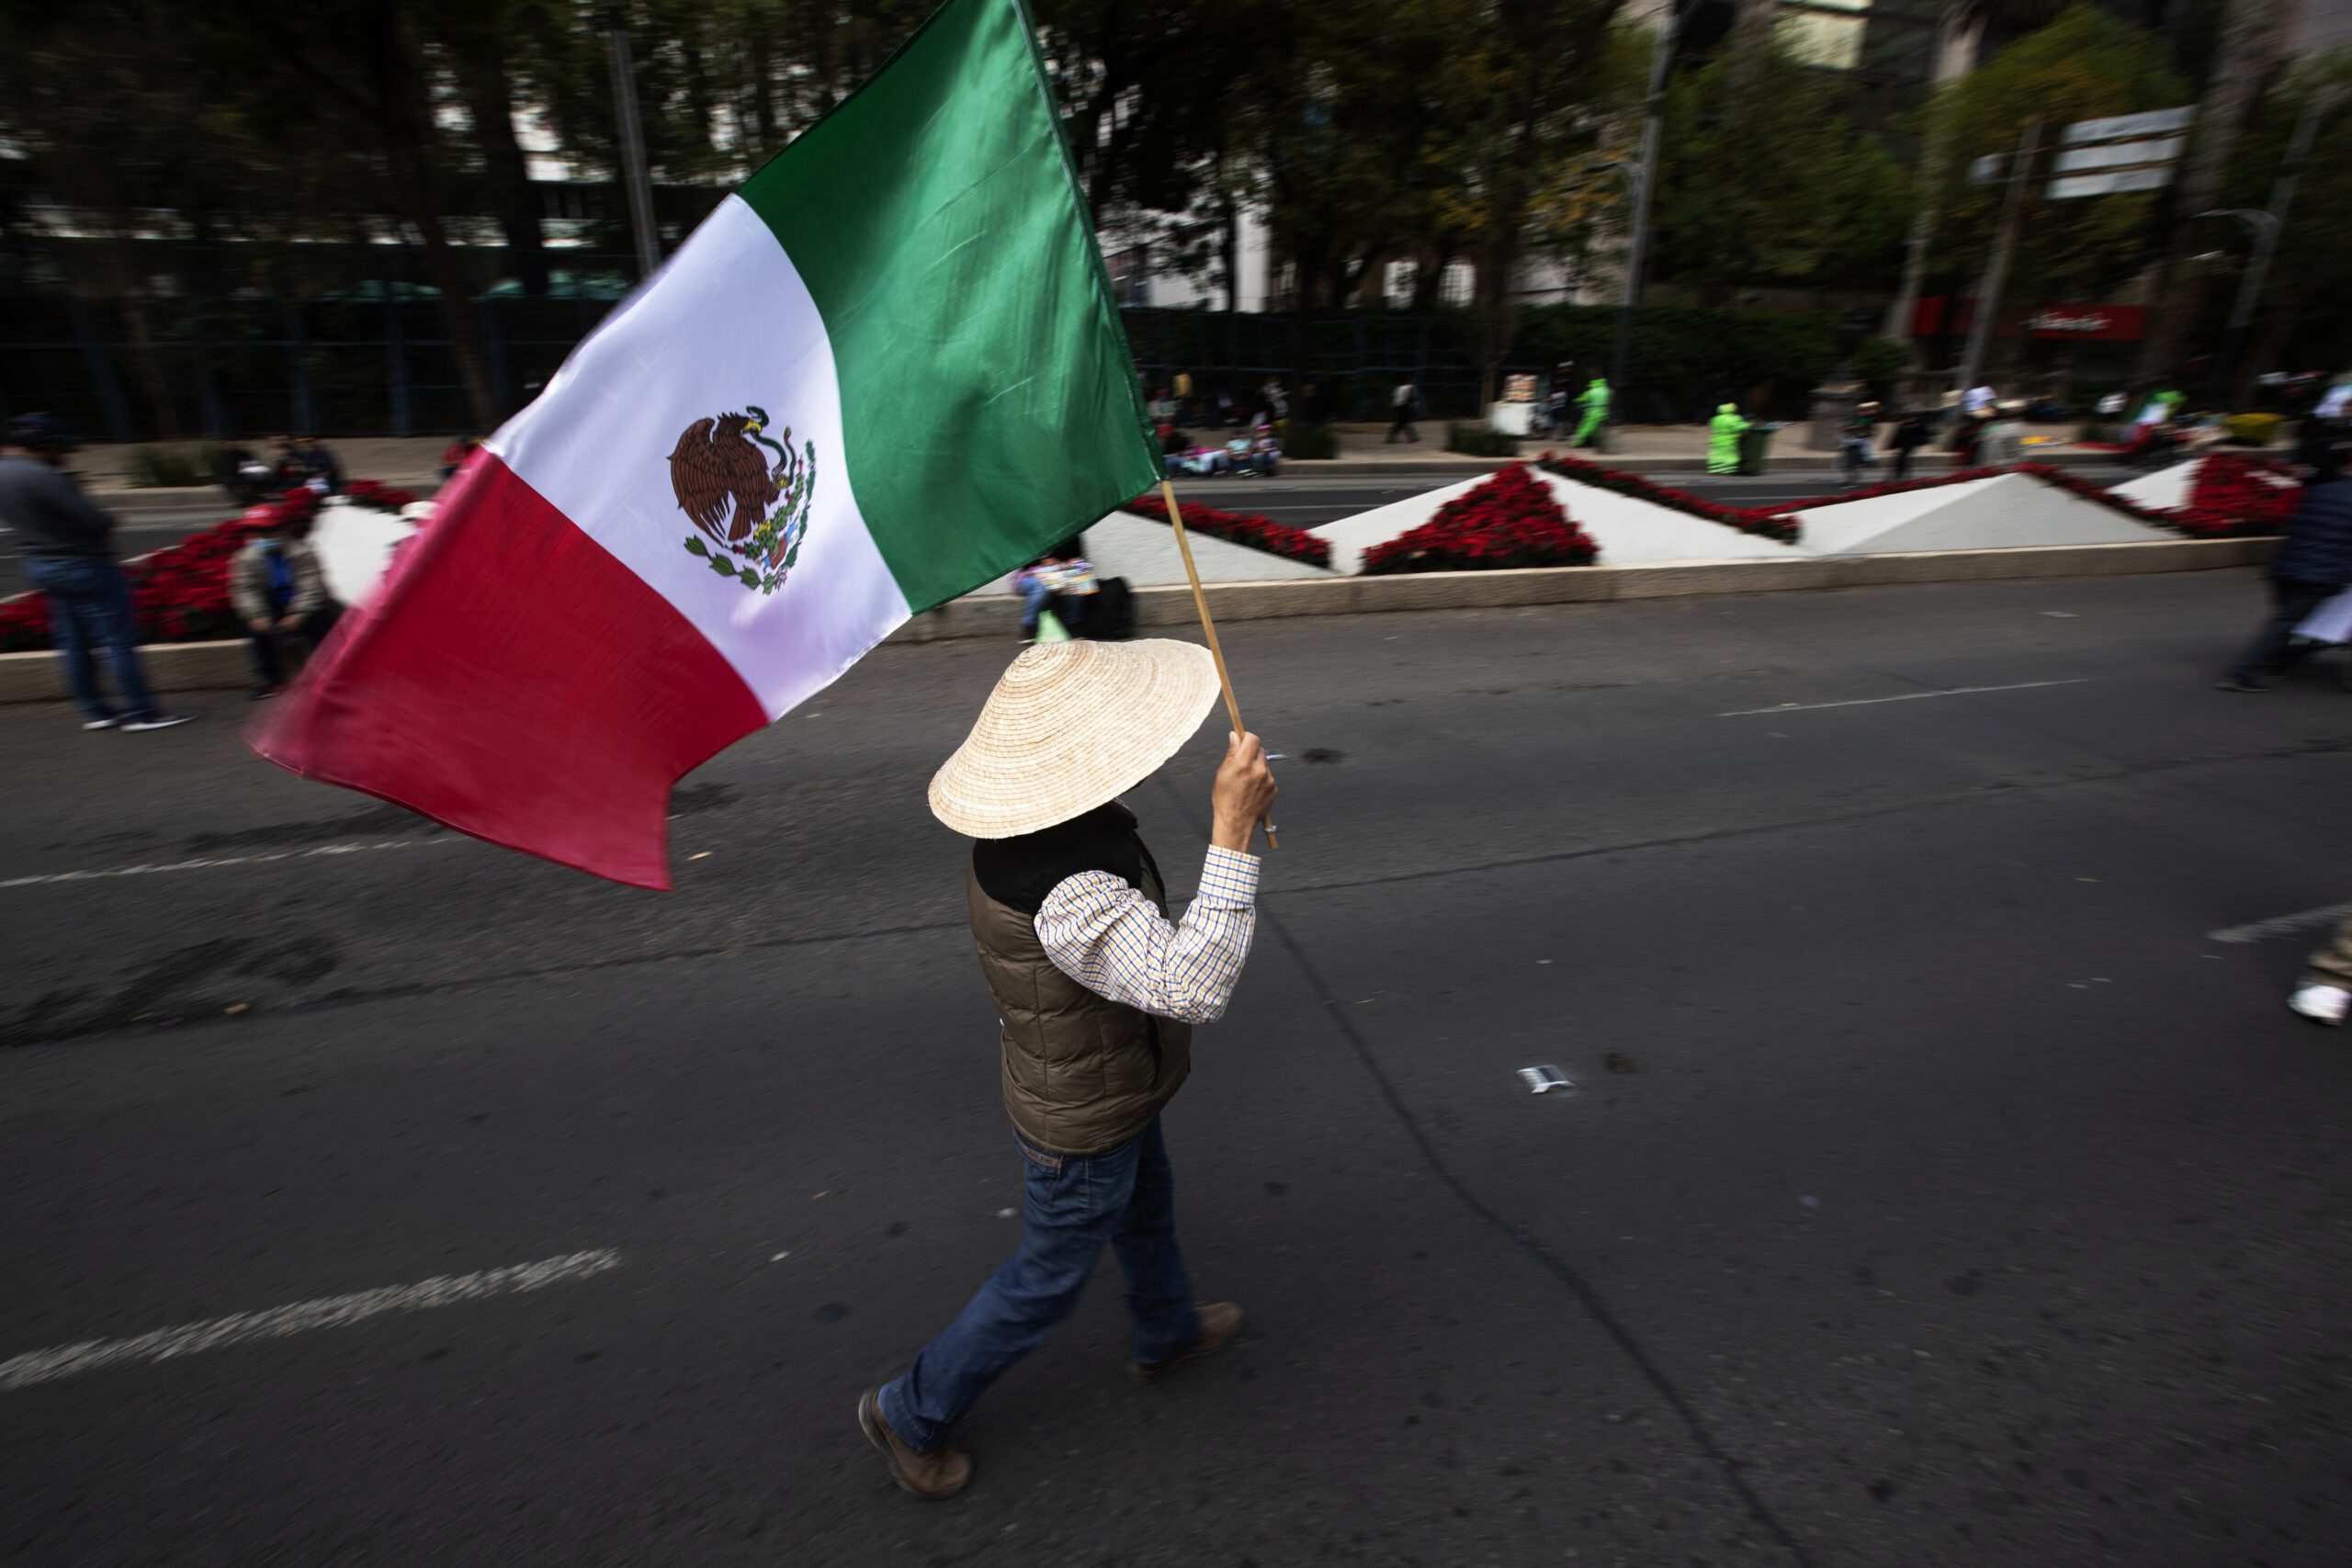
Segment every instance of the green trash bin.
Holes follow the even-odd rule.
[[[1742,476],[1759,476],[1765,474],[1774,426],[1756,423],[1738,434],[1738,456],[1736,472]]]

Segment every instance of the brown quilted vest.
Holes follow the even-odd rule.
[[[1023,1137],[1048,1151],[1078,1156],[1109,1150],[1142,1133],[1181,1087],[1189,1072],[1190,1025],[1102,998],[1057,969],[1036,937],[1032,913],[1020,907],[1076,869],[1107,869],[1139,888],[1166,914],[1165,890],[1126,811],[1114,804],[1040,834],[980,845],[967,874],[967,900],[977,952],[1001,1018],[1001,1091],[1009,1115]],[[978,860],[989,855],[992,886],[1024,888],[1012,903],[999,900],[982,883]]]

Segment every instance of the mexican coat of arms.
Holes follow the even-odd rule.
[[[746,589],[771,594],[784,584],[802,543],[816,478],[814,442],[804,442],[796,454],[789,426],[782,429],[780,441],[768,436],[769,415],[755,404],[742,411],[697,420],[681,434],[668,460],[676,501],[699,532],[686,536],[683,547],[704,559],[719,575],[738,579]]]

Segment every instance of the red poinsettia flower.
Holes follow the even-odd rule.
[[[1317,536],[1261,515],[1230,513],[1193,502],[1181,503],[1185,528],[1314,566],[1329,566],[1329,543]],[[1157,492],[1148,492],[1129,502],[1124,510],[1163,523],[1168,521],[1165,502]]]
[[[228,596],[228,561],[250,536],[282,522],[300,523],[318,511],[318,498],[306,491],[297,491],[157,550],[121,563],[131,584],[133,605],[144,637],[153,641],[187,641],[235,637],[243,630]],[[26,593],[0,602],[0,651],[31,651],[53,647],[45,603],[39,593]],[[361,504],[390,510],[408,503],[408,494],[363,479],[347,489]]]
[[[1428,523],[1365,553],[1362,570],[1367,575],[1430,571],[1589,565],[1599,553],[1592,540],[1574,525],[1549,488],[1534,478],[1525,464],[1514,464],[1441,507]]]

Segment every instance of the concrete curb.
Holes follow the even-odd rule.
[[[1210,613],[1221,621],[1417,610],[1480,608],[1912,583],[2122,575],[2212,570],[2267,561],[2277,540],[2261,537],[1905,553],[1838,558],[1702,561],[1615,567],[1558,568],[1206,584]],[[921,642],[967,637],[1012,637],[1018,631],[1019,601],[1009,594],[963,598],[917,616],[892,635],[890,641]],[[1138,626],[1177,626],[1195,622],[1190,588],[1176,585],[1138,588],[1134,595]]]
[[[140,651],[150,686],[159,692],[230,689],[249,685],[253,680],[246,641],[240,639],[232,641],[144,645]],[[0,654],[0,704],[66,700],[69,694],[60,657],[51,650]],[[111,691],[111,677],[104,673],[104,658],[100,659],[102,676]]]
[[[1212,614],[1221,621],[1444,609],[1483,608],[1931,582],[2110,576],[2200,570],[2258,564],[2267,559],[2277,540],[2262,537],[1905,553],[1849,558],[1714,561],[1215,583],[1204,585]],[[234,689],[250,682],[245,642],[236,641],[149,645],[141,649],[150,682],[159,692]],[[918,615],[887,639],[895,643],[1015,636],[1021,601],[1000,594],[969,596]],[[56,655],[43,651],[0,654],[0,704],[62,700],[67,694]],[[1141,587],[1134,594],[1137,625],[1149,627],[1192,626],[1196,617],[1188,586]]]

